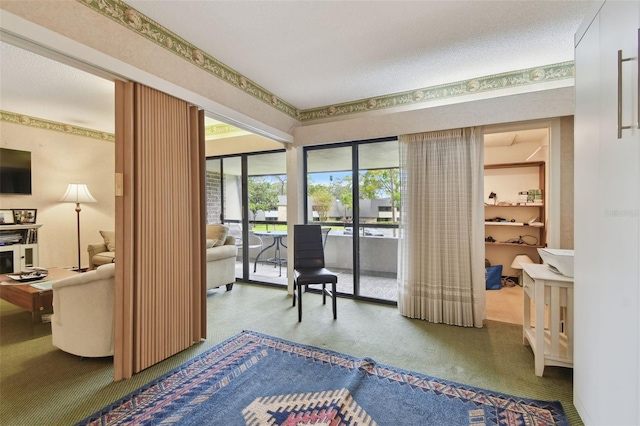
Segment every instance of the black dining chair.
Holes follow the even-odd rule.
[[[328,295],[332,297],[333,317],[337,320],[336,288],[338,276],[325,268],[324,251],[322,234],[320,225],[294,225],[294,283],[293,306],[295,307],[297,297],[298,309],[298,318],[300,323],[302,319],[302,297],[303,287],[314,284],[322,284],[323,304],[326,304],[326,296]],[[326,290],[326,284],[332,284],[332,291]]]

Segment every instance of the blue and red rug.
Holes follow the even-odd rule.
[[[561,403],[526,399],[460,384],[381,364],[367,358],[357,358],[331,351],[295,343],[254,332],[247,331],[237,335],[79,423],[83,425],[160,425],[168,424],[191,425],[259,426],[266,425],[300,426],[305,425],[349,426],[398,425],[499,425],[503,426],[568,425]]]

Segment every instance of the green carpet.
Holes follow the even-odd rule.
[[[50,324],[31,326],[31,314],[0,300],[0,425],[68,425],[80,420],[184,362],[191,357],[244,330],[253,330],[301,343],[325,348],[359,357],[370,356],[379,362],[454,381],[533,399],[560,400],[572,425],[582,425],[581,421],[572,403],[572,370],[558,367],[545,367],[545,377],[535,377],[533,356],[530,349],[522,344],[522,328],[516,325],[489,321],[483,329],[471,329],[429,323],[402,317],[395,307],[343,299],[338,299],[338,321],[333,321],[330,305],[322,306],[320,294],[304,294],[303,323],[297,323],[297,310],[291,307],[291,300],[284,290],[239,283],[229,293],[220,288],[208,296],[208,339],[126,381],[112,382],[112,358],[82,359],[58,350],[51,345]]]

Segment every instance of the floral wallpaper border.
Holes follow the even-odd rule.
[[[49,130],[104,141],[115,142],[115,135],[110,133],[74,126],[68,124],[57,122],[47,120],[16,113],[0,110],[0,121],[5,122],[22,125],[45,130]]]
[[[205,138],[207,137],[232,133],[244,132],[243,130],[233,126],[225,124],[216,124],[214,125],[205,126]]]
[[[76,0],[118,23],[179,56],[183,59],[280,111],[302,122],[335,117],[364,112],[417,104],[479,93],[574,78],[574,65],[572,61],[498,74],[447,84],[424,88],[305,110],[298,109],[257,84],[139,12],[121,0]]]
[[[77,0],[103,15],[128,28],[143,37],[170,51],[185,60],[207,72],[238,88],[284,113],[297,119],[297,109],[293,106],[268,91],[216,59],[144,15],[120,0]]]
[[[115,135],[113,134],[80,127],[21,114],[0,110],[0,121],[5,122],[33,127],[45,130],[50,130],[104,141],[115,142]],[[226,124],[216,124],[205,126],[205,137],[217,136],[235,133],[246,133],[242,129]]]
[[[300,111],[299,120],[307,121],[363,112],[410,105],[485,92],[496,90],[505,89],[547,82],[574,78],[574,65],[573,61],[488,76],[474,79],[392,94],[334,105]]]

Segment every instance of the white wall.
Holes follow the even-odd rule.
[[[37,223],[42,225],[38,233],[40,267],[68,267],[77,266],[77,241],[75,204],[59,202],[69,183],[79,181],[87,184],[97,203],[81,204],[81,255],[83,266],[88,266],[87,244],[103,241],[98,230],[113,230],[115,206],[114,188],[115,148],[114,143],[4,122],[0,122],[0,147],[30,151],[32,155],[32,195],[1,195],[0,200],[0,209],[37,209]]]

